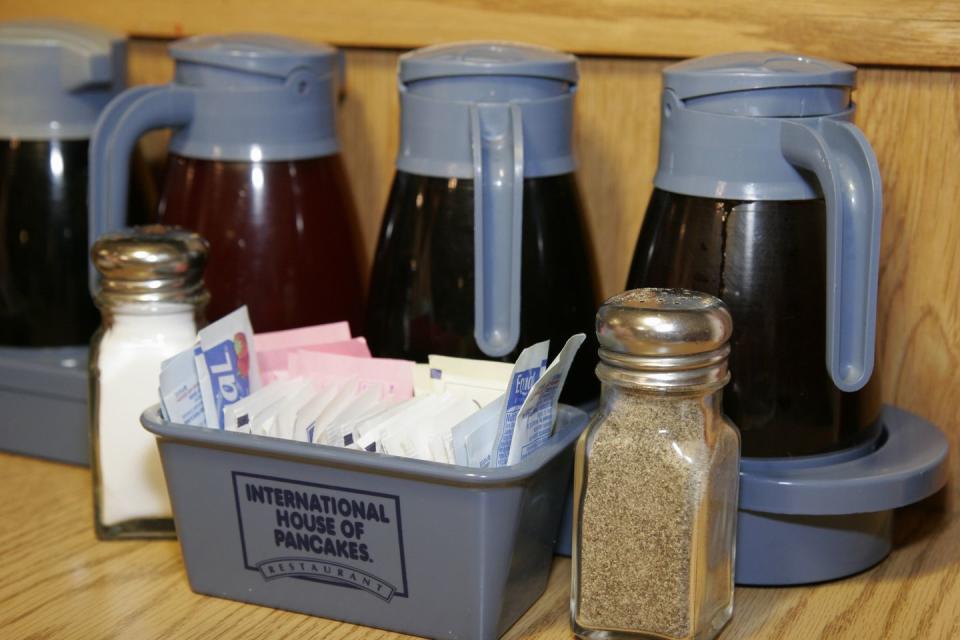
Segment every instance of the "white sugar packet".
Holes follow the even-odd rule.
[[[179,424],[198,426],[206,426],[206,422],[202,394],[199,384],[192,347],[162,362],[159,380],[160,386],[160,398],[165,420]]]
[[[223,408],[223,429],[231,431],[235,431],[242,427],[251,426],[257,413],[263,411],[275,403],[283,400],[296,393],[309,383],[301,377],[293,379],[274,382],[251,394]]]
[[[354,420],[360,419],[378,410],[383,398],[384,387],[379,384],[373,384],[356,395],[335,414],[325,415],[325,421],[316,423],[313,438],[314,443],[341,447],[345,446],[344,437],[350,433],[350,423]]]
[[[447,391],[441,394],[441,402],[436,409],[420,419],[413,428],[406,430],[406,440],[404,444],[408,457],[452,464],[455,460],[452,445],[452,428],[469,416],[477,412],[478,408],[474,401],[458,393]]]
[[[431,355],[428,358],[430,374],[436,391],[449,391],[458,393],[474,401],[478,407],[482,407],[497,399],[509,385],[514,366],[513,364],[504,362]]]
[[[314,397],[302,407],[298,409],[294,420],[293,439],[304,442],[312,442],[316,422],[340,396],[350,398],[344,395],[344,385],[332,385],[320,389]]]
[[[275,437],[290,439],[295,439],[295,430],[296,418],[299,412],[303,408],[320,395],[320,393],[312,383],[308,383],[301,390],[285,401],[276,416],[276,423],[274,431]]]
[[[498,428],[498,420],[506,400],[506,394],[502,394],[497,399],[454,426],[451,432],[454,461],[458,465],[482,468],[489,467],[492,449]]]
[[[413,431],[421,426],[429,416],[442,410],[448,401],[448,396],[440,392],[414,398],[405,402],[403,410],[391,415],[390,425],[384,425],[377,443],[377,450],[392,455],[407,457],[415,457],[415,446],[410,437]]]

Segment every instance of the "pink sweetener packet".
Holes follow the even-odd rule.
[[[278,381],[282,381],[291,379],[296,376],[290,375],[289,371],[285,369],[279,369],[275,370],[266,370],[268,371],[261,370],[261,376],[264,386],[271,384]]]
[[[268,350],[257,350],[257,356],[260,367],[261,375],[264,379],[279,379],[284,371],[289,372],[298,368],[298,352],[305,351],[329,353],[361,358],[368,358],[372,357],[365,339],[361,337],[356,337],[348,340],[303,346]]]
[[[339,322],[265,333],[258,333],[254,335],[254,347],[257,352],[306,347],[321,344],[349,341],[351,337],[348,321]]]
[[[383,358],[366,358],[301,350],[296,353],[295,369],[290,370],[291,375],[308,377],[321,387],[338,383],[351,378],[356,379],[358,391],[362,391],[374,385],[383,385],[383,397],[395,400],[403,400],[413,396],[413,361]]]

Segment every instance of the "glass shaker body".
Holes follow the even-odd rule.
[[[684,290],[643,289],[624,293],[605,302],[597,315],[597,337],[601,347],[597,376],[602,384],[600,407],[577,443],[574,478],[574,538],[571,607],[572,625],[577,636],[591,639],[640,638],[680,640],[706,640],[716,636],[732,616],[740,445],[738,429],[722,414],[722,388],[728,382],[727,359],[732,322],[724,304],[712,296]]]
[[[739,434],[720,411],[721,391],[685,394],[637,391],[604,383],[602,390],[601,408],[577,444],[575,471],[575,541],[572,600],[574,632],[582,638],[713,638],[732,616],[734,555],[739,456]]]
[[[157,382],[163,361],[191,347],[203,322],[201,313],[194,305],[182,303],[130,303],[106,304],[100,300],[102,324],[92,339],[90,357],[90,413],[95,522],[96,535],[101,539],[175,537],[169,500],[154,436],[140,427],[139,416],[144,409],[157,402]]]
[[[105,234],[95,241],[90,254],[100,277],[95,301],[102,314],[102,324],[93,337],[89,359],[90,413],[95,532],[100,539],[160,537],[174,537],[171,507],[155,438],[140,426],[140,413],[158,401],[158,385],[163,362],[179,354],[188,359],[187,365],[192,371],[193,357],[192,350],[209,296],[203,285],[203,270],[207,255],[207,243],[202,237],[181,229],[153,225]],[[182,363],[179,359],[173,367],[176,372]],[[176,380],[185,385],[190,381]]]

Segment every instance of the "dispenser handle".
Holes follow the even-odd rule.
[[[91,137],[89,156],[88,208],[89,212],[88,233],[90,249],[101,234],[124,227],[129,179],[129,160],[137,140],[148,130],[185,125],[191,120],[193,112],[193,95],[189,90],[169,85],[154,85],[137,87],[126,90],[111,101],[99,117]],[[96,272],[91,266],[89,273],[90,290],[95,296]]]
[[[523,216],[523,138],[522,115],[519,106],[514,104],[478,104],[470,107],[471,133],[474,175],[475,320],[474,338],[482,352],[491,357],[501,357],[513,351],[519,341],[522,228]]]
[[[882,187],[876,157],[864,134],[851,122],[819,118],[816,125],[784,120],[781,127],[781,149],[786,160],[795,167],[814,172],[826,202],[827,230],[826,355],[827,367],[835,385],[842,391],[851,392],[861,389],[870,378],[874,367],[878,273],[882,211]]]

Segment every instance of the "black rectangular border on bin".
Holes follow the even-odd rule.
[[[408,597],[408,591],[403,534],[402,519],[399,496],[389,494],[303,481],[273,476],[237,471],[231,471],[231,483],[234,495],[243,556],[244,568],[259,573],[259,568],[250,566],[246,552],[246,545],[241,514],[236,480],[238,476],[304,485],[324,489],[375,496],[375,497],[394,500],[396,509],[398,538],[399,543],[401,570],[403,582],[403,592],[394,592],[393,597]],[[293,576],[294,578],[312,582],[320,582],[337,586],[348,586],[341,583],[328,582],[321,580]]]

